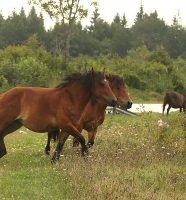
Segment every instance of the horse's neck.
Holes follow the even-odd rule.
[[[85,108],[82,114],[81,118],[84,124],[88,122],[93,121],[99,120],[99,119],[104,117],[105,113],[105,111],[107,104],[104,103],[97,100],[94,100],[90,99]]]
[[[70,120],[72,124],[74,124],[80,131],[83,127],[83,120],[82,116],[84,116],[84,113],[86,109],[88,103],[91,98],[91,92],[87,90],[87,92],[82,86],[73,84],[74,85],[68,86],[66,89],[65,87],[62,94],[61,92],[61,100],[66,102],[66,106],[62,106],[62,109],[66,114]]]
[[[66,97],[68,101],[70,107],[74,107],[72,108],[78,112],[76,113],[81,115],[81,111],[82,113],[85,107],[89,101],[91,97],[91,95],[90,91],[87,91],[83,89],[81,85],[75,84],[73,84],[64,90],[66,90]]]

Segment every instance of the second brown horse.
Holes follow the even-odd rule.
[[[105,110],[107,106],[107,103],[99,99],[93,98],[91,98],[88,103],[84,110],[84,111],[81,117],[82,121],[82,127],[79,128],[88,131],[88,145],[89,147],[93,145],[94,144],[94,140],[96,135],[98,126],[102,124],[104,120],[105,116]],[[117,104],[123,107],[127,108],[131,108],[132,104],[132,102],[128,94],[128,90],[125,83],[124,84],[124,79],[116,75],[107,75],[106,77],[110,84],[110,86],[113,92],[117,98]],[[47,144],[45,148],[45,153],[49,155],[50,149],[50,141],[52,138],[56,140],[59,130],[55,130],[57,131],[50,132],[48,133],[48,137]],[[73,146],[77,146],[79,142],[76,137],[74,139]],[[62,134],[66,135],[65,133]]]

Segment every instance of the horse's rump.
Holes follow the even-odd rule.
[[[184,102],[184,97],[183,95],[173,91],[171,92],[166,92],[165,96],[164,97],[164,104],[168,104],[173,108],[179,108],[183,106]]]

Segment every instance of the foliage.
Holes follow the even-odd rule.
[[[108,73],[114,73],[124,77],[131,91],[139,91],[134,93],[139,95],[138,99],[149,100],[148,95],[153,99],[157,96],[157,102],[166,90],[175,90],[184,93],[186,92],[186,81],[185,77],[186,71],[186,48],[185,44],[186,32],[184,28],[174,18],[173,25],[167,26],[164,21],[158,17],[158,13],[155,11],[149,15],[144,12],[143,5],[141,5],[136,17],[133,27],[127,27],[127,21],[125,14],[121,17],[117,13],[110,25],[100,17],[98,3],[93,3],[94,8],[90,26],[83,27],[80,21],[74,21],[71,28],[74,30],[71,35],[69,52],[70,54],[68,68],[67,68],[64,49],[66,44],[65,39],[68,27],[67,24],[56,23],[53,29],[45,31],[42,14],[37,15],[34,6],[26,17],[23,7],[19,13],[14,12],[6,19],[0,14],[0,63],[1,91],[4,91],[11,87],[18,85],[43,86],[53,86],[59,82],[65,75],[77,71],[84,71],[93,68],[97,70],[104,70]],[[55,5],[48,5],[49,7]]]
[[[127,27],[127,19],[124,13],[122,17],[116,14],[113,20],[110,24],[102,19],[99,12],[99,6],[98,2],[92,2],[93,9],[93,13],[91,17],[91,24],[88,26],[82,26],[81,21],[82,17],[86,17],[89,12],[81,6],[80,1],[65,1],[31,0],[32,3],[37,3],[49,14],[54,17],[56,22],[53,28],[49,30],[44,30],[44,22],[42,14],[38,15],[37,14],[34,7],[32,7],[27,17],[24,10],[25,9],[21,9],[20,14],[13,11],[11,15],[6,19],[0,14],[0,49],[12,45],[20,45],[32,35],[36,33],[40,42],[46,46],[49,51],[56,55],[63,54],[64,57],[69,56],[75,57],[82,54],[95,57],[103,54],[110,55],[118,55],[124,58],[127,54],[127,51],[138,48],[142,46],[146,46],[148,50],[153,51],[160,47],[166,51],[171,57],[176,58],[180,56],[186,58],[186,29],[180,25],[178,20],[174,17],[172,26],[167,25],[163,19],[159,18],[157,11],[155,11],[149,14],[145,13],[143,6],[141,4],[136,16],[136,18],[132,27]]]
[[[148,94],[153,94],[152,92],[159,94],[158,96],[162,95],[167,90],[175,90],[184,94],[186,90],[185,74],[186,68],[186,62],[183,58],[171,59],[167,52],[163,48],[158,48],[153,51],[149,51],[145,46],[128,51],[126,58],[115,56],[102,55],[96,58],[94,58],[82,55],[77,58],[70,58],[68,70],[65,69],[62,55],[56,56],[52,56],[43,46],[39,44],[35,34],[26,41],[24,45],[18,46],[10,46],[0,51],[0,76],[4,79],[2,86],[2,91],[6,91],[7,86],[12,87],[17,85],[38,86],[54,86],[67,74],[77,71],[82,71],[89,70],[93,67],[96,70],[104,70],[108,73],[117,74],[124,77],[128,86],[132,89],[138,89]],[[144,100],[146,99],[144,95]]]
[[[1,87],[3,91],[10,87],[19,85],[32,86],[41,86],[45,87],[50,85],[53,82],[49,83],[48,80],[54,79],[58,79],[59,74],[59,70],[61,70],[61,66],[63,62],[63,58],[61,56],[57,57],[53,57],[49,52],[47,52],[43,46],[39,44],[35,34],[26,41],[24,45],[20,46],[10,46],[0,51],[0,69],[1,83],[2,81]]]
[[[80,21],[87,16],[87,10],[82,7],[80,0],[54,0],[30,0],[31,3],[38,5],[47,13],[48,13],[50,17],[55,19],[61,26],[62,24],[62,29],[64,26],[65,30],[63,35],[64,45],[63,43],[64,49],[63,47],[64,51],[65,66],[67,67],[70,54],[70,44],[73,32],[73,25]]]
[[[3,19],[1,24],[1,19],[0,22],[0,48],[2,48],[6,47],[10,45],[17,45],[23,43],[23,41],[27,40],[31,35],[36,34],[38,35],[39,39],[43,42],[46,35],[46,32],[44,28],[44,21],[42,15],[38,16],[37,15],[34,7],[33,6],[28,15],[27,17],[23,8],[21,9],[20,13],[16,13],[14,10],[12,13],[7,19]]]

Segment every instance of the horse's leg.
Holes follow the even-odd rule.
[[[46,145],[45,150],[45,154],[48,155],[50,154],[50,144],[52,133],[53,132],[48,132],[47,144]]]
[[[59,138],[58,139],[58,143],[56,147],[55,151],[51,160],[52,163],[54,163],[58,160],[59,160],[61,153],[61,152],[66,141],[69,135],[68,133],[64,132],[60,132]]]
[[[4,138],[0,137],[0,158],[7,154],[6,147],[4,142]]]
[[[95,138],[97,131],[97,129],[93,130],[89,132],[88,133],[88,143],[87,144],[89,148],[92,146],[93,146]]]
[[[4,141],[4,137],[8,134],[13,132],[20,128],[22,125],[18,120],[17,120],[13,122],[4,129],[3,130],[2,132],[1,130],[0,137],[0,158],[4,156],[5,154],[6,156],[7,150],[6,152],[6,147]]]
[[[167,109],[167,116],[168,116],[171,106],[169,105]]]
[[[79,139],[75,137],[73,137],[73,147],[78,147],[79,145]]]
[[[166,104],[165,102],[163,105],[163,113],[162,113],[164,116],[164,112]]]
[[[58,144],[56,148],[55,152],[52,158],[52,162],[54,162],[58,160],[59,160],[60,155],[64,144],[69,135],[73,135],[71,136],[78,138],[79,141],[81,145],[82,149],[82,154],[84,157],[85,153],[88,153],[88,149],[85,143],[85,139],[81,133],[79,132],[77,128],[72,125],[67,127],[66,126],[65,133],[60,132]]]
[[[182,107],[180,107],[180,114],[182,111]]]
[[[57,140],[59,133],[59,129],[57,129],[57,130],[49,132],[48,131],[48,136],[47,143],[45,149],[45,154],[48,155],[50,154],[50,141],[53,139],[55,142]]]
[[[81,145],[82,149],[82,154],[84,157],[85,153],[88,153],[88,149],[85,143],[85,139],[81,133],[75,126],[72,125],[70,126],[66,129],[69,134],[78,139]]]

